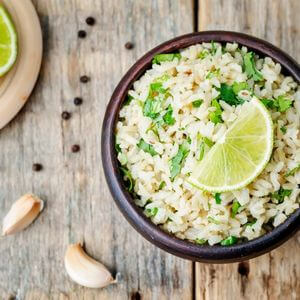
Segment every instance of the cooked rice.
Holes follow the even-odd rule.
[[[181,51],[181,58],[176,57],[172,60],[154,64],[140,79],[135,82],[129,94],[133,99],[128,105],[124,105],[120,111],[116,132],[116,142],[121,150],[118,155],[119,162],[129,170],[134,181],[134,195],[136,204],[144,209],[145,213],[157,225],[180,238],[198,242],[206,242],[210,245],[216,244],[230,236],[250,240],[260,236],[285,221],[289,215],[299,208],[300,180],[300,168],[290,176],[284,176],[288,171],[300,165],[300,90],[293,78],[281,75],[281,65],[274,62],[270,57],[262,58],[256,57],[256,67],[262,74],[264,82],[253,82],[243,70],[243,57],[248,51],[246,47],[239,48],[237,43],[227,43],[223,49],[221,44],[204,43],[191,46]],[[282,95],[292,101],[292,106],[284,112],[279,112],[275,109],[270,110],[274,125],[274,147],[271,159],[264,170],[256,180],[242,190],[221,193],[221,204],[216,204],[215,195],[195,188],[186,181],[194,166],[198,163],[199,149],[198,133],[216,142],[225,132],[228,127],[237,117],[242,105],[232,106],[221,100],[219,102],[222,108],[222,123],[213,124],[209,117],[210,112],[217,109],[211,105],[212,100],[218,96],[221,83],[231,85],[235,82],[246,82],[258,98],[275,99]],[[169,91],[164,103],[164,112],[171,104],[175,121],[173,125],[155,127],[158,131],[150,130],[154,120],[143,114],[143,107],[148,96],[150,84],[159,80],[163,81],[163,88]],[[188,138],[190,139],[189,153],[184,161],[180,172],[172,182],[170,178],[170,160],[177,154],[179,146]],[[153,156],[137,147],[141,138],[153,147],[157,155]],[[244,100],[251,99],[251,91],[243,90],[237,95]],[[240,206],[235,216],[231,216],[233,201],[238,201]],[[193,107],[192,102],[198,99],[204,100],[200,107]],[[291,190],[279,201],[277,196],[283,190]],[[199,58],[199,53],[206,53],[204,57]],[[216,52],[212,53],[212,47],[216,47]],[[165,184],[159,188],[163,181]]]

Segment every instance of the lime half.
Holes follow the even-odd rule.
[[[273,125],[271,117],[269,113],[265,107],[257,98],[253,98],[251,101],[244,104],[240,113],[235,122],[228,129],[224,136],[214,145],[202,161],[196,166],[189,179],[189,182],[198,188],[212,192],[221,192],[235,190],[242,188],[252,182],[263,170],[270,158],[273,146]]]
[[[1,76],[8,72],[16,61],[17,53],[17,36],[16,32],[15,27],[8,13],[2,5],[0,5],[0,76]]]

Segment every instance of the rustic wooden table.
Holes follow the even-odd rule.
[[[270,41],[300,60],[300,32],[299,24],[300,0],[133,0],[67,0],[33,0],[42,24],[44,39],[44,58],[40,77],[31,98],[19,115],[5,128],[0,132],[1,149],[0,156],[0,217],[4,216],[13,201],[27,191],[32,191],[47,201],[45,210],[33,225],[22,233],[1,239],[0,246],[0,298],[35,299],[192,299],[286,299],[300,299],[300,235],[296,236],[279,249],[256,259],[239,264],[221,265],[197,264],[174,257],[156,248],[142,238],[125,220],[116,207],[107,188],[101,165],[100,148],[101,124],[106,105],[114,88],[127,69],[146,51],[158,44],[173,37],[196,30],[219,29],[235,30],[252,34]],[[64,269],[63,259],[67,244],[84,240],[88,253],[103,262],[111,269],[121,273],[121,282],[101,290],[84,289],[70,281]],[[85,18],[91,15],[96,18],[96,26],[90,27],[85,24]],[[43,164],[44,168],[41,172],[32,172],[32,164],[37,162]],[[86,39],[77,39],[77,32],[80,28],[87,31]],[[72,117],[65,122],[60,115],[64,110],[71,112]],[[84,98],[82,106],[75,106],[72,99],[77,96]],[[90,82],[83,84],[78,80],[81,75],[90,75]],[[72,144],[80,144],[81,152],[71,153]],[[135,43],[132,50],[125,49],[124,44],[129,41]]]

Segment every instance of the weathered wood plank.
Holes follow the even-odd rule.
[[[38,84],[31,98],[17,118],[0,133],[1,146],[0,161],[0,214],[1,220],[14,200],[27,191],[32,191],[47,201],[45,210],[32,226],[20,234],[2,239],[0,243],[0,299],[16,294],[21,299],[132,299],[137,291],[144,299],[188,299],[192,297],[192,263],[168,255],[148,243],[133,230],[118,211],[108,191],[101,168],[100,145],[101,123],[107,103],[114,87],[131,64],[147,50],[161,42],[177,35],[193,31],[193,0],[162,0],[154,1],[132,0],[108,1],[78,0],[60,1],[33,0],[42,22],[44,37],[44,60]],[[121,283],[102,290],[89,290],[73,284],[66,275],[63,264],[64,253],[68,244],[84,240],[87,252],[104,263],[111,269],[121,273]],[[30,167],[35,161],[44,164],[44,171],[35,174]],[[98,20],[94,27],[85,26],[84,19],[91,14]],[[71,100],[76,96],[83,96],[83,106],[75,107]],[[79,40],[76,33],[80,29],[87,29],[88,38]],[[84,74],[91,76],[91,81],[86,84],[79,83],[79,76]],[[69,121],[62,121],[61,114],[65,109],[73,114]],[[75,142],[81,145],[80,153],[72,153],[70,149]],[[135,44],[135,49],[128,51],[123,47],[128,40]]]
[[[294,238],[283,246],[261,257],[242,264],[218,265],[196,264],[196,298],[201,300],[208,299],[218,300],[237,299],[298,299],[300,294],[300,270],[299,266],[300,254],[300,233]],[[280,47],[299,61],[300,57],[300,45],[299,41],[300,35],[297,17],[300,11],[300,1],[293,0],[199,0],[199,31],[217,29],[241,31],[263,38]]]

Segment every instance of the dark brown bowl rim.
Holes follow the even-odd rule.
[[[298,82],[300,82],[300,67],[296,61],[277,47],[265,41],[252,36],[237,32],[221,31],[204,31],[180,36],[161,44],[148,52],[133,65],[123,77],[114,91],[106,110],[102,128],[101,152],[102,156],[102,162],[106,179],[111,193],[115,202],[123,214],[133,227],[149,241],[164,250],[177,256],[195,261],[213,263],[225,263],[241,261],[255,257],[265,253],[277,247],[287,240],[300,229],[300,209],[297,209],[293,214],[288,217],[286,221],[268,233],[258,238],[239,244],[226,247],[217,245],[215,246],[201,246],[185,240],[180,239],[162,230],[143,214],[142,209],[136,206],[130,194],[126,189],[122,177],[119,172],[118,163],[114,145],[115,141],[114,133],[118,114],[121,106],[129,89],[136,80],[151,66],[151,62],[154,55],[160,53],[169,53],[198,43],[214,41],[217,42],[236,42],[241,45],[243,45],[261,55],[271,57],[274,61],[279,62],[282,66],[283,73],[291,75]]]

